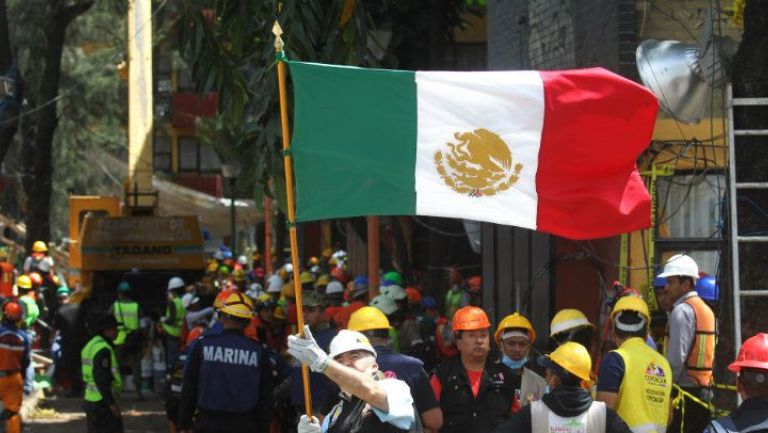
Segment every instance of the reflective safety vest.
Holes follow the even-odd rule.
[[[695,315],[696,323],[696,329],[694,341],[687,359],[686,364],[687,373],[700,387],[708,387],[711,385],[713,372],[712,372],[716,339],[715,333],[716,329],[716,322],[714,314],[709,306],[698,296],[687,298],[684,302],[692,307]]]
[[[186,312],[181,299],[178,297],[174,297],[169,300],[169,305],[172,301],[175,307],[175,320],[171,323],[163,322],[162,325],[163,331],[168,335],[174,337],[180,337],[182,326]],[[170,316],[170,304],[166,309],[166,318]]]
[[[117,300],[113,305],[113,313],[118,323],[118,334],[114,342],[115,345],[122,345],[125,341],[129,333],[135,331],[139,331],[139,320],[138,313],[139,307],[138,303],[131,301],[122,302]]]
[[[23,323],[27,328],[31,328],[34,324],[38,318],[40,314],[39,308],[36,302],[32,297],[28,295],[20,296],[19,300],[24,308],[24,314]]]
[[[669,412],[673,379],[671,369],[666,359],[648,346],[642,338],[634,337],[625,341],[615,352],[622,358],[625,368],[623,377],[619,390],[616,406],[616,411],[630,427],[634,433],[665,433]]]
[[[114,349],[102,336],[98,335],[91,339],[81,352],[82,364],[82,375],[85,386],[85,400],[91,402],[97,402],[103,399],[101,394],[96,385],[95,380],[93,375],[94,359],[97,353],[104,349],[109,350],[111,369],[113,379],[112,384],[112,390],[114,398],[117,399],[122,391],[122,383],[117,358]]]
[[[531,433],[549,433],[553,432],[566,433],[604,433],[606,428],[606,415],[607,411],[604,403],[595,401],[591,404],[590,408],[581,414],[573,417],[560,417],[549,409],[543,401],[533,401],[531,404]]]

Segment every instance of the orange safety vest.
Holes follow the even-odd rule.
[[[14,266],[7,262],[0,262],[0,295],[6,298],[14,297],[13,289],[14,281]]]
[[[715,333],[716,327],[716,322],[714,314],[710,307],[699,296],[694,296],[683,301],[692,307],[695,315],[696,325],[696,329],[694,341],[686,362],[687,374],[702,387],[707,387],[711,385],[713,372],[713,367],[716,339]]]

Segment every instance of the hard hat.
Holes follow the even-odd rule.
[[[233,271],[231,275],[234,282],[241,282],[246,281],[247,277],[246,272],[242,269],[237,269]]]
[[[41,275],[39,273],[35,272],[31,272],[30,274],[29,272],[29,277],[34,287],[35,286],[39,286],[43,284],[43,279]]]
[[[490,323],[486,314],[481,308],[473,306],[467,306],[459,309],[455,312],[452,321],[452,331],[466,331],[486,329],[490,328]]]
[[[348,322],[347,329],[360,332],[372,330],[389,329],[390,325],[389,321],[385,314],[377,308],[369,306],[365,306],[352,313]]]
[[[560,333],[587,326],[592,327],[593,326],[582,312],[576,309],[564,309],[555,314],[550,325],[550,337]]]
[[[268,294],[262,294],[257,297],[255,304],[256,309],[267,308],[272,308],[276,306],[276,302],[272,296]]]
[[[417,289],[413,287],[409,287],[405,289],[405,290],[409,303],[416,304],[420,302],[422,298],[422,296],[421,292]]]
[[[293,267],[292,263],[285,263],[282,268],[282,270],[286,272],[287,274],[291,274],[293,271]]]
[[[27,275],[22,275],[17,278],[16,283],[17,287],[20,289],[24,289],[28,290],[33,288],[31,287],[33,287],[31,278]]]
[[[250,298],[239,292],[234,292],[228,296],[220,310],[222,313],[239,318],[250,319],[253,315],[253,304]]]
[[[336,281],[331,281],[331,282],[327,284],[325,293],[328,295],[340,293],[343,293],[344,289],[343,285],[340,282]]]
[[[325,258],[330,258],[333,253],[332,249],[331,248],[327,248],[323,250],[321,255]]]
[[[237,263],[238,263],[244,266],[248,264],[249,261],[246,255],[240,255],[237,259]]]
[[[710,275],[706,275],[701,277],[696,283],[695,288],[696,291],[701,298],[710,301],[719,301],[720,290],[716,282],[716,278]]]
[[[218,263],[214,261],[209,264],[206,270],[207,273],[209,274],[213,274],[217,272],[218,268]]]
[[[43,253],[48,251],[48,248],[45,242],[39,240],[34,242],[32,247],[32,251],[38,253]]]
[[[353,297],[359,297],[363,295],[368,293],[369,289],[369,279],[364,276],[357,276],[354,281],[354,286]]]
[[[372,299],[369,304],[370,306],[375,307],[382,311],[384,314],[389,315],[395,313],[398,309],[398,307],[394,300],[388,296],[383,294],[380,294]]]
[[[624,296],[617,301],[610,315],[611,320],[619,330],[630,332],[640,331],[645,328],[650,322],[650,312],[646,303],[642,298],[635,296]],[[624,312],[637,312],[644,320],[639,322],[627,324],[628,323],[622,323],[621,317]]]
[[[223,251],[219,250],[217,250],[213,255],[213,256],[216,260],[220,261],[224,260],[225,256]]]
[[[330,275],[326,274],[321,274],[317,279],[315,283],[316,287],[321,287],[329,285],[331,281]]]
[[[534,343],[536,338],[536,334],[530,321],[519,313],[516,312],[503,318],[501,322],[500,322],[494,335],[496,343],[500,344],[503,339],[502,337],[506,329],[514,328],[518,328],[527,330],[528,338],[531,343]]]
[[[425,309],[438,309],[439,305],[437,301],[434,297],[430,296],[425,296],[421,299],[420,303],[422,308]]]
[[[292,280],[287,283],[283,285],[280,292],[283,297],[294,299],[295,297],[294,289],[293,284],[293,280]]]
[[[280,293],[281,289],[284,284],[283,280],[278,274],[274,274],[268,279],[267,283],[268,287],[267,288],[267,293]]]
[[[359,332],[344,329],[339,331],[337,335],[331,340],[329,354],[332,359],[344,353],[361,350],[371,353],[375,357],[377,354],[373,347],[367,338]]]
[[[583,345],[573,342],[566,342],[560,346],[550,354],[539,357],[539,363],[550,368],[555,364],[569,373],[585,381],[590,381],[591,359],[587,350]]]
[[[230,274],[230,270],[228,266],[224,265],[220,265],[217,271],[218,275],[221,276],[227,276]]]
[[[327,306],[327,302],[324,295],[314,291],[304,291],[302,294],[302,305],[305,307],[319,307],[323,308]]]
[[[168,290],[169,291],[181,289],[185,287],[185,284],[183,280],[179,277],[173,277],[169,280],[167,288]]]
[[[13,321],[17,321],[21,319],[23,315],[23,310],[21,306],[18,302],[14,301],[7,301],[3,306],[3,317],[8,320]]]
[[[729,370],[739,373],[742,368],[768,370],[768,333],[759,333],[745,341],[741,347],[738,355],[735,361],[728,366]]]
[[[699,271],[696,262],[689,256],[682,254],[676,254],[666,261],[663,271],[658,277],[685,276],[693,278],[696,281],[699,277]]]
[[[664,277],[656,276],[658,277],[654,278],[653,283],[654,288],[662,288],[666,286],[666,278]]]
[[[199,297],[193,293],[186,293],[181,297],[183,307],[186,309],[200,301]]]
[[[313,256],[309,258],[308,262],[308,266],[310,267],[319,265],[320,262],[318,258],[314,256]]]
[[[263,278],[265,274],[265,271],[263,267],[259,266],[260,267],[256,267],[253,272],[255,277],[258,278]]]
[[[56,293],[57,296],[69,296],[71,292],[69,288],[65,286],[62,286],[57,288]]]
[[[118,284],[117,288],[117,292],[130,292],[132,289],[131,284],[126,281],[122,281]]]
[[[221,309],[221,308],[226,300],[231,294],[235,292],[234,290],[229,289],[225,289],[220,292],[219,292],[214,301],[213,307],[216,309]]]
[[[37,264],[37,267],[40,271],[44,273],[48,273],[51,271],[52,265],[50,258],[46,257]]]
[[[395,301],[406,299],[407,295],[404,289],[398,285],[390,285],[388,286],[382,287],[380,291],[382,295],[388,296],[390,298]]]
[[[313,283],[314,282],[314,278],[312,274],[309,272],[305,271],[300,274],[300,280],[301,284]]]
[[[469,278],[468,283],[468,289],[469,291],[474,293],[478,293],[482,291],[482,277],[480,276],[474,276]]]
[[[400,273],[396,271],[390,271],[385,273],[382,278],[383,282],[382,286],[391,285],[397,285],[401,286],[403,283],[402,277]],[[385,284],[389,282],[391,284]]]

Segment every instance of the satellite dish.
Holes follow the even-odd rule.
[[[704,115],[705,109],[710,102],[712,89],[723,86],[727,81],[731,58],[735,53],[738,45],[732,39],[725,37],[713,37],[712,32],[712,16],[709,17],[698,45],[690,44],[672,40],[646,40],[639,45],[636,52],[636,60],[640,77],[644,85],[652,91],[659,101],[662,110],[674,118],[684,123],[693,124],[700,122]]]

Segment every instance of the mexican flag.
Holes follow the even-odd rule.
[[[331,218],[373,215],[422,215],[468,219],[522,227],[575,239],[604,237],[650,227],[650,197],[636,168],[636,158],[649,145],[658,107],[655,96],[640,85],[601,68],[562,71],[418,72],[368,69],[288,61],[295,97],[292,145],[296,185],[296,215],[299,222]]]

